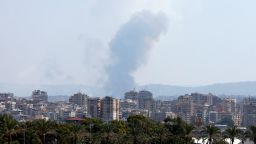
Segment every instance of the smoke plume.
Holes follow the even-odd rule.
[[[115,36],[110,43],[110,45],[112,64],[107,68],[108,78],[105,88],[108,94],[115,96],[123,96],[124,92],[132,89],[135,87],[135,82],[133,76],[130,74],[135,71],[142,63],[146,61],[146,56],[147,54],[153,46],[153,43],[156,42],[161,34],[166,31],[167,27],[167,23],[165,15],[161,13],[155,14],[148,11],[142,11],[142,12],[135,14],[128,22],[121,26],[121,27],[117,32]]]

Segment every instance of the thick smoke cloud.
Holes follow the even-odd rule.
[[[135,14],[128,22],[121,26],[121,27],[114,37],[110,43],[111,55],[112,63],[107,69],[108,75],[108,79],[105,87],[108,94],[115,96],[121,96],[125,91],[133,89],[135,86],[135,82],[131,73],[135,71],[146,59],[147,54],[153,46],[153,43],[157,41],[162,33],[166,31],[167,27],[167,23],[165,15],[162,13],[154,14],[148,11],[142,11],[142,12]]]

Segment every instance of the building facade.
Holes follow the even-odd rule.
[[[88,100],[88,96],[85,94],[79,92],[79,93],[74,94],[74,95],[69,98],[69,103],[76,104],[80,106],[86,106],[87,107]]]
[[[47,92],[39,90],[34,90],[32,93],[32,98],[33,102],[37,103],[40,102],[48,102],[48,97]]]
[[[147,91],[140,91],[138,94],[138,105],[139,109],[147,110],[152,111],[154,110],[154,103],[153,94],[151,92]]]
[[[101,101],[101,107],[100,105],[101,113],[101,119],[104,121],[119,120],[120,116],[120,100],[109,96],[104,97]]]
[[[97,98],[88,98],[88,113],[90,117],[99,118],[100,118],[101,114],[100,116],[101,108],[101,99],[96,97]]]

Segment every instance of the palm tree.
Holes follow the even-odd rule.
[[[57,140],[57,144],[63,144],[67,143],[68,136],[70,135],[70,127],[66,124],[58,124],[55,131],[57,133],[55,133]]]
[[[207,133],[208,137],[208,143],[211,144],[212,144],[213,140],[216,135],[220,133],[220,130],[216,127],[215,126],[210,124],[211,125],[208,125],[204,127],[204,131]]]
[[[112,135],[112,131],[111,124],[108,122],[107,122],[103,124],[102,127],[101,136],[101,140],[102,142],[100,143],[110,143],[110,140]]]
[[[142,143],[146,143],[151,140],[154,127],[154,122],[151,120],[143,116],[137,115],[132,116],[128,117],[127,121],[129,129],[129,132],[133,142],[131,143],[135,144]]]
[[[237,137],[239,133],[239,128],[238,130],[237,126],[232,126],[234,127],[231,127],[225,130],[224,135],[226,135],[226,137],[230,139],[231,144],[235,143],[234,142],[235,137]]]
[[[193,134],[194,139],[195,137],[197,144],[202,137],[201,130],[199,127],[198,127],[194,130],[193,130],[192,134],[193,132]]]
[[[184,141],[185,139],[186,131],[185,127],[186,123],[179,117],[172,119],[169,118],[165,119],[165,125],[166,127],[169,131],[169,133],[171,136],[169,140],[170,143],[185,143]]]
[[[192,138],[191,134],[194,128],[193,126],[189,124],[185,124],[184,126],[184,130],[185,138],[184,139],[186,144],[191,143],[192,142]]]
[[[123,140],[124,142],[125,136],[129,135],[128,134],[128,125],[126,121],[120,121],[115,120],[111,121],[111,131],[110,131],[112,134],[112,138],[114,141],[114,142],[118,143],[122,143]]]
[[[45,144],[46,142],[47,135],[51,135],[52,132],[50,131],[53,131],[55,129],[56,125],[54,122],[45,120],[46,119],[39,119],[41,120],[36,120],[32,122],[32,127],[33,127],[35,132],[39,137],[40,138],[42,143]]]
[[[137,115],[133,116],[128,117],[127,121],[128,123],[128,125],[130,129],[130,133],[132,137],[133,144],[138,144],[139,142],[139,135],[143,133],[142,130],[143,130],[142,126],[143,128],[143,122],[141,121],[145,120],[145,117]]]
[[[3,138],[7,138],[7,140],[8,144],[10,144],[12,141],[12,136],[17,134],[18,130],[18,122],[12,118],[9,114],[3,114],[5,115],[1,115],[0,120],[0,126],[1,126],[0,130],[2,134],[1,138],[2,137]]]
[[[241,144],[245,144],[243,143],[248,139],[249,135],[249,131],[241,130],[240,130],[238,135],[238,139],[242,140],[241,141]]]
[[[248,135],[248,136],[250,139],[251,140],[255,143],[253,144],[256,144],[256,126],[255,125],[251,125],[253,126],[250,126],[248,132],[247,131]]]
[[[36,127],[35,126],[35,122],[33,121],[28,121],[22,126],[24,129],[24,125],[26,125],[25,127],[25,131],[26,143],[30,144],[35,143],[39,143],[41,142],[41,138],[40,140],[39,136],[36,131],[37,131]]]
[[[152,140],[156,141],[153,143],[156,143],[163,144],[167,142],[168,135],[168,131],[164,124],[160,123],[157,123],[154,128],[154,134],[153,138],[155,138]]]
[[[77,144],[80,140],[80,139],[84,134],[83,127],[80,125],[75,124],[71,124],[70,127],[70,136],[72,140],[72,142],[73,144]]]

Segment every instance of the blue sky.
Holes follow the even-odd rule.
[[[237,0],[157,0],[124,0],[120,1],[116,0],[78,0],[74,1],[62,0],[46,0],[42,1],[28,0],[0,0],[0,72],[0,83],[39,84],[73,84],[102,85],[107,76],[105,70],[106,66],[111,63],[110,58],[109,46],[110,42],[122,25],[126,23],[133,15],[141,11],[146,10],[156,13],[160,12],[165,14],[168,20],[168,30],[162,35],[158,39],[154,46],[147,54],[147,60],[136,70],[132,73],[138,85],[153,83],[177,85],[201,85],[224,82],[245,81],[252,81],[256,80],[256,70],[254,63],[256,60],[256,8],[255,10],[256,1],[252,0],[247,0],[243,1]]]

